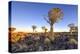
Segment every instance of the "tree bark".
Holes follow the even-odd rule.
[[[53,24],[51,24],[50,27],[50,36],[49,37],[52,42],[54,39],[54,35],[53,28]]]
[[[50,33],[52,37],[53,35],[53,24],[49,26],[51,26],[50,29]]]

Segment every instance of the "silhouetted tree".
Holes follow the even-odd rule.
[[[72,32],[73,27],[75,27],[74,23],[72,23],[67,26],[70,27],[70,31],[71,35],[72,35],[73,30]]]
[[[33,33],[37,27],[34,25],[32,25]]]
[[[44,30],[45,34],[46,33],[48,29],[44,26],[43,25],[42,30]]]
[[[46,33],[48,29],[46,27],[45,29],[45,33]]]
[[[16,30],[17,29],[13,27],[9,27],[9,32],[12,32]]]

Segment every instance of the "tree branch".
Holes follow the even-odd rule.
[[[50,24],[50,22],[47,18],[46,20],[46,17],[43,18],[47,21],[46,22]]]

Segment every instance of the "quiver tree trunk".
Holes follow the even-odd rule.
[[[51,26],[50,29],[50,35],[53,36],[53,25],[53,24],[49,26]]]
[[[53,24],[50,24],[50,37],[49,35],[50,40],[54,41],[52,40],[54,40],[54,35],[53,28]]]

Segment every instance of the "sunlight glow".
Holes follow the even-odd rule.
[[[15,32],[33,32],[33,29],[31,28],[16,28]],[[54,29],[54,32],[68,32],[69,30],[69,28],[65,29]],[[40,28],[36,28],[36,30],[34,31],[39,32],[45,32]],[[49,33],[49,29],[48,27],[48,31]]]

